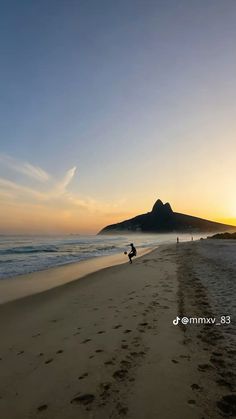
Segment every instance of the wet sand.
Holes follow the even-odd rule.
[[[121,418],[140,419],[215,419],[235,415],[235,385],[234,381],[235,347],[226,340],[222,329],[207,325],[173,326],[173,319],[178,315],[212,315],[207,289],[196,274],[195,266],[200,260],[200,250],[204,242],[194,243],[164,246],[135,260],[133,265],[125,264],[104,269],[62,286],[0,306],[0,328],[1,332],[0,353],[1,382],[0,387],[0,417],[7,419],[40,418],[91,419]],[[202,260],[202,275],[209,275],[209,266]]]
[[[0,304],[4,303],[35,294],[60,286],[73,281],[104,268],[125,263],[127,263],[127,257],[122,253],[107,256],[94,258],[73,263],[71,263],[47,269],[0,280]],[[149,252],[150,248],[138,248],[138,257],[139,257]]]

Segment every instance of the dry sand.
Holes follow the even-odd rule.
[[[223,414],[232,417],[234,406],[234,358],[221,331],[213,326],[194,325],[187,327],[174,326],[172,322],[177,315],[212,315],[205,287],[201,285],[200,279],[196,277],[192,261],[199,259],[199,247],[204,243],[194,243],[164,246],[136,260],[132,265],[128,264],[107,268],[57,288],[5,304],[0,306],[0,328],[1,332],[0,353],[1,382],[0,387],[0,418],[7,419],[45,418],[50,419],[101,419],[114,418],[147,419],[221,419]],[[210,270],[206,263],[205,274]]]

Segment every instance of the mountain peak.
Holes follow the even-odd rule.
[[[171,207],[169,203],[163,204],[163,203],[159,198],[155,203],[153,207],[151,212],[154,213],[156,213],[164,210],[166,212],[171,213],[173,212]]]
[[[173,211],[170,204],[169,203],[168,201],[164,206],[165,206],[166,210],[167,210],[172,213]]]
[[[161,208],[163,208],[164,205],[163,202],[159,199],[158,198],[154,205],[152,209],[152,212],[156,212],[157,211]]]

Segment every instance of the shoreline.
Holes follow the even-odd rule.
[[[194,267],[202,251],[210,245],[200,242],[164,245],[136,259],[134,263],[112,266],[92,273],[77,281],[73,281],[45,292],[0,305],[0,320],[1,336],[0,347],[1,369],[0,396],[0,415],[6,419],[34,419],[41,418],[75,419],[79,417],[86,419],[122,418],[129,419],[157,418],[172,419],[176,417],[186,419],[219,419],[234,411],[236,393],[234,369],[236,348],[229,346],[222,333],[211,326],[201,325],[185,327],[172,325],[176,316],[212,315],[208,292],[197,276]],[[201,268],[204,275],[208,275],[209,267],[201,258]],[[209,247],[217,257],[218,246],[213,243]]]
[[[0,279],[0,305],[12,301],[49,290],[65,284],[82,278],[90,274],[109,267],[128,263],[127,258],[123,253],[119,254],[116,254],[107,256],[103,256],[57,266],[46,269],[25,274],[22,274],[7,278]],[[159,246],[152,248],[138,248],[139,255],[135,258],[137,259],[159,247]]]

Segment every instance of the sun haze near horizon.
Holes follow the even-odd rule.
[[[3,4],[0,19],[0,41],[4,56],[1,71],[2,92],[0,133],[1,137],[0,161],[1,233],[96,233],[104,226],[150,211],[157,198],[170,203],[174,211],[229,224],[236,224],[236,201],[234,194],[236,177],[235,160],[236,151],[235,84],[236,60],[235,49],[236,25],[236,1],[200,0],[195,2],[167,0],[93,1],[80,2],[68,1],[35,2],[14,0]]]

